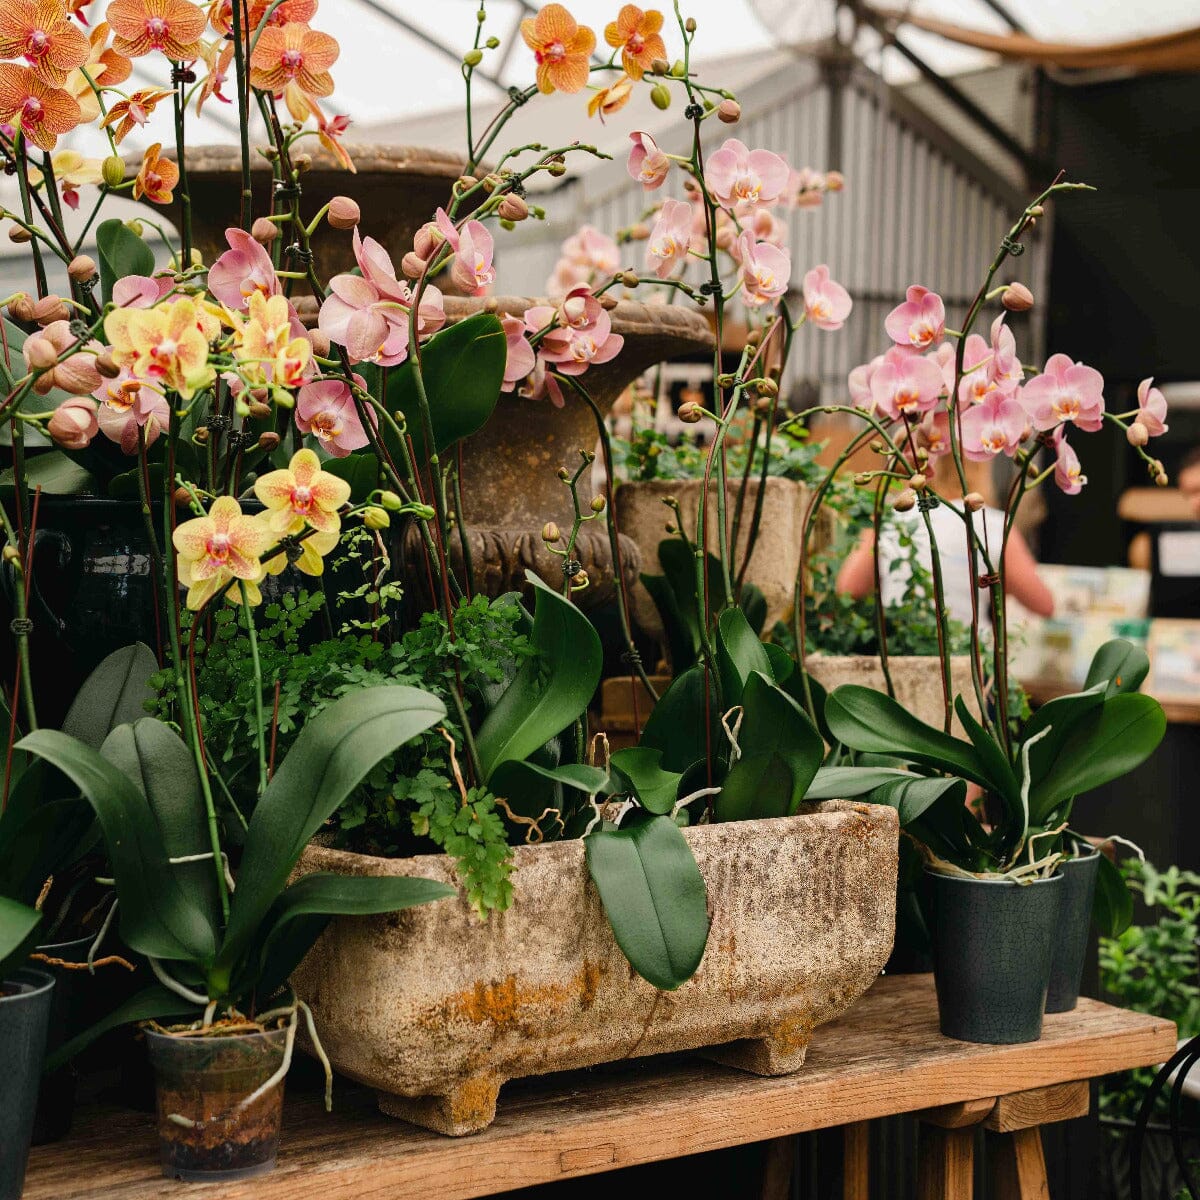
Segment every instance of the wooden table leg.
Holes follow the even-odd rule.
[[[917,1189],[917,1200],[971,1200],[973,1193],[974,1144],[975,1132],[973,1127],[944,1129],[922,1122],[919,1127]]]
[[[1046,1169],[1039,1128],[1034,1127],[1001,1134],[988,1133],[988,1159],[991,1182],[990,1194],[993,1200],[1050,1200]]]
[[[760,1200],[788,1200],[791,1193],[791,1181],[796,1150],[796,1140],[793,1135],[769,1140],[764,1143],[762,1183],[761,1187]]]
[[[870,1179],[869,1174],[869,1122],[864,1121],[845,1125],[843,1132],[844,1147],[843,1160],[843,1200],[869,1200]]]

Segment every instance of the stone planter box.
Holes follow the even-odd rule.
[[[796,578],[800,563],[803,524],[811,496],[806,486],[794,480],[771,476],[767,482],[759,534],[744,578],[761,589],[768,605],[764,634],[778,621],[787,621],[792,611]],[[620,532],[638,544],[644,573],[662,574],[657,545],[668,536],[664,526],[675,517],[662,501],[672,495],[680,502],[684,531],[694,543],[703,480],[649,480],[621,484],[614,499]],[[640,628],[652,636],[662,638],[662,626],[657,609],[647,590],[639,583],[632,591],[633,617]],[[740,566],[748,542],[760,481],[754,478],[748,485],[737,545],[732,547],[734,563]],[[718,554],[717,483],[710,482],[707,530],[708,550]],[[727,513],[731,523],[741,480],[727,481]],[[813,533],[810,549],[820,549],[822,534],[820,526]]]
[[[813,1028],[840,1015],[872,984],[893,947],[898,832],[896,813],[889,808],[836,801],[792,818],[700,826],[685,831],[707,885],[712,925],[704,958],[695,976],[675,992],[661,992],[633,973],[612,936],[578,840],[515,849],[514,902],[510,910],[481,923],[462,900],[449,900],[387,916],[334,920],[292,979],[298,992],[312,1007],[324,1046],[336,1070],[377,1090],[382,1111],[452,1136],[483,1130],[494,1120],[498,1091],[506,1080],[646,1055],[716,1047],[719,1060],[759,1074],[786,1074],[801,1067]],[[454,883],[453,863],[442,855],[389,860],[310,846],[298,871],[330,870],[349,874],[412,875]]]
[[[944,704],[939,659],[935,656],[890,656],[889,665],[896,700],[917,718],[937,729],[944,726]],[[816,653],[807,656],[805,661],[808,672],[829,692],[840,686],[854,684],[886,693],[886,684],[878,656],[833,656]],[[955,655],[951,661],[951,678],[954,695],[962,695],[969,710],[978,718],[979,713],[972,682],[970,660],[967,655]],[[953,719],[952,731],[956,736],[966,737],[956,715]]]

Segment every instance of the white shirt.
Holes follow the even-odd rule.
[[[971,570],[966,527],[960,501],[952,512],[946,504],[940,504],[928,514],[940,557],[945,600],[951,617],[969,628],[972,619]],[[885,604],[902,603],[912,574],[908,559],[915,549],[917,561],[928,571],[932,572],[928,533],[922,513],[915,508],[906,513],[894,515],[881,531],[880,542],[881,593]],[[995,508],[986,507],[973,514],[975,535],[987,549],[992,562],[998,567],[1004,531],[1004,514]],[[990,625],[990,602],[987,589],[979,589],[981,624]],[[906,550],[901,544],[901,532],[912,541],[912,549]],[[980,574],[986,570],[981,554],[976,564]]]

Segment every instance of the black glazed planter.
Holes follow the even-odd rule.
[[[55,981],[51,975],[24,968],[0,984],[0,1061],[4,1069],[3,1101],[0,1105],[0,1200],[19,1200],[22,1190],[44,1056]]]
[[[926,878],[931,890],[933,956],[941,1032],[948,1037],[982,1044],[1013,1044],[1039,1040],[1064,883],[1062,875],[1021,885],[1001,877],[990,879],[946,875],[927,870]]]
[[[1060,866],[1064,879],[1064,883],[1045,1011],[1051,1013],[1072,1011],[1077,1005],[1090,931],[1093,902],[1100,860],[1100,851],[1094,851],[1086,855],[1064,859]]]

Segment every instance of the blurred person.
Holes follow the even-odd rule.
[[[951,618],[970,628],[972,618],[971,573],[966,528],[962,516],[962,489],[951,454],[936,459],[930,482],[947,503],[937,505],[928,515],[940,557],[944,597]],[[932,571],[928,531],[919,508],[903,513],[892,513],[882,531],[880,543],[880,574],[884,604],[897,603],[903,596],[910,572],[900,542],[901,524],[916,549],[918,562],[927,570]],[[1050,617],[1054,612],[1054,596],[1038,575],[1036,560],[1023,535],[1014,527],[1010,533],[1006,555],[1005,573],[1007,594],[1037,616]],[[967,492],[977,492],[985,498],[985,506],[974,514],[975,529],[997,567],[1004,534],[1004,513],[994,505],[990,463],[966,462]],[[835,583],[839,592],[861,599],[874,593],[874,532],[868,529],[843,563]],[[980,627],[990,627],[990,605],[986,589],[979,588]]]

